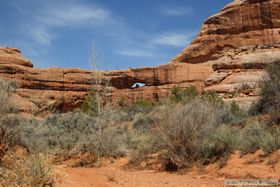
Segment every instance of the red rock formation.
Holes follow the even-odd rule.
[[[25,57],[21,56],[21,52],[17,49],[15,48],[0,48],[0,64],[12,64],[24,66],[29,67],[33,67],[33,64],[27,59]]]
[[[201,63],[206,61],[219,59],[221,57],[227,55],[229,50],[237,50],[242,51],[257,48],[276,48],[280,47],[280,0],[236,0],[228,5],[219,13],[208,18],[203,25],[199,34],[192,42],[190,46],[185,49],[173,59],[173,62]]]
[[[21,86],[13,96],[13,104],[22,112],[39,114],[43,115],[45,111],[56,110],[68,111],[81,106],[85,96],[90,89],[96,87],[96,82],[104,88],[108,82],[109,97],[114,101],[123,98],[133,101],[140,99],[151,99],[156,100],[170,95],[170,89],[176,85],[183,87],[187,87],[191,85],[196,85],[201,91],[204,86],[204,80],[213,72],[211,66],[206,64],[197,65],[189,64],[169,64],[153,68],[150,67],[115,71],[95,71],[76,69],[70,69],[50,68],[44,69],[32,68],[31,62],[22,57],[18,49],[4,48],[0,54],[0,76],[16,81]],[[145,83],[146,86],[141,88],[131,88],[134,83]],[[96,81],[96,75],[98,75],[98,81]]]
[[[96,86],[95,83],[99,84],[104,88],[109,81],[109,96],[115,101],[119,98],[124,98],[133,101],[137,99],[151,99],[156,100],[170,95],[170,89],[174,86],[187,87],[191,85],[195,85],[200,89],[213,90],[221,94],[226,100],[230,100],[234,99],[247,106],[253,101],[257,99],[258,82],[266,78],[266,74],[263,69],[265,64],[280,61],[280,0],[236,0],[228,5],[219,13],[207,19],[204,24],[199,34],[193,41],[190,46],[185,49],[176,57],[172,61],[173,63],[152,68],[151,67],[114,71],[102,71],[96,72],[87,70],[50,68],[46,69],[35,69],[30,61],[20,55],[19,50],[10,48],[0,49],[0,75],[10,79],[16,80],[21,86],[13,100],[21,111],[30,112],[34,111],[38,113],[55,108],[64,111],[68,111],[80,106],[85,96],[90,89]],[[132,89],[131,86],[136,82],[145,83],[145,87]],[[101,77],[101,81],[95,82],[96,73]]]
[[[280,0],[236,0],[224,8],[221,12],[208,18],[203,25],[199,34],[186,49],[185,49],[172,60],[173,63],[191,63],[195,64],[202,63],[212,63],[214,72],[205,82],[206,87],[205,90],[210,90],[218,92],[223,96],[225,100],[230,100],[234,99],[248,107],[251,102],[258,99],[258,94],[259,82],[267,78],[264,68],[266,64],[280,61]]]

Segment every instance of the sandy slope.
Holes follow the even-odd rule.
[[[270,178],[275,179],[280,179],[280,150],[271,155],[266,155],[261,150],[253,154],[242,155],[237,152],[229,157],[228,161],[221,168],[221,163],[212,164],[206,167],[203,172],[198,169],[192,169],[194,170],[183,175],[175,174],[163,172],[147,170],[141,171],[138,170],[134,171],[121,169],[126,162],[127,164],[127,159],[121,159],[109,164],[105,167],[97,168],[73,168],[61,165],[56,170],[61,174],[61,183],[57,186],[64,187],[88,187],[92,186],[97,187],[192,187],[216,187],[223,186],[224,180],[226,178],[238,178],[253,179],[257,178],[268,179]]]
[[[185,175],[172,174],[166,172],[146,171],[130,171],[121,169],[121,166],[126,163],[126,159],[121,159],[110,165],[105,167],[97,168],[72,168],[64,166],[60,166],[56,169],[62,174],[61,183],[57,186],[64,187],[128,187],[192,187],[216,187],[223,186],[223,180],[219,180],[207,177],[199,176],[201,177],[196,177]]]

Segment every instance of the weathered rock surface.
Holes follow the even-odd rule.
[[[224,56],[231,56],[236,51],[243,51],[258,48],[280,48],[280,0],[236,0],[228,5],[219,13],[208,18],[203,25],[199,34],[192,42],[190,46],[189,46],[173,59],[173,62],[202,63],[211,60],[216,60]]]
[[[12,101],[18,110],[22,112],[43,115],[51,111],[67,111],[72,110],[80,106],[89,90],[101,84],[101,90],[107,88],[109,97],[114,101],[123,98],[133,101],[140,99],[149,99],[156,100],[170,95],[170,89],[176,85],[183,87],[194,85],[201,90],[204,88],[204,80],[213,72],[210,64],[202,64],[198,65],[188,64],[169,64],[153,68],[148,67],[144,68],[113,71],[94,71],[78,69],[70,69],[50,68],[42,69],[34,68],[30,62],[20,55],[20,50],[5,48],[0,56],[0,70],[0,76],[4,77],[7,79],[14,80],[21,86],[12,97]],[[131,88],[136,83],[144,83],[146,87]],[[2,56],[6,57],[9,54],[9,58],[2,58]],[[15,64],[14,59],[18,59]],[[8,52],[13,50],[13,53]]]
[[[39,69],[34,68],[31,62],[20,54],[19,50],[12,48],[0,48],[0,76],[16,80],[20,86],[12,100],[21,112],[44,114],[45,111],[54,110],[68,111],[80,106],[89,90],[98,85],[109,90],[108,95],[113,101],[123,98],[133,101],[140,99],[151,99],[156,100],[170,95],[170,91],[173,86],[178,85],[183,88],[194,85],[201,90],[207,90],[216,91],[228,101],[235,100],[247,107],[254,101],[258,99],[258,92],[259,82],[267,78],[264,68],[266,64],[280,61],[280,0],[236,0],[224,8],[221,12],[207,19],[203,25],[199,34],[188,47],[173,59],[172,63],[156,67],[148,67],[133,69],[113,71],[101,71],[97,72],[88,70],[51,68]],[[131,88],[134,83],[144,83],[145,87]],[[96,75],[100,78],[97,82]]]
[[[14,48],[0,48],[0,65],[3,64],[19,65],[29,67],[33,67],[33,64],[26,58],[22,56],[20,51],[18,49]]]
[[[280,0],[236,0],[224,8],[221,12],[208,18],[203,25],[198,35],[186,49],[185,49],[172,60],[173,63],[190,63],[194,64],[203,63],[212,63],[214,72],[205,82],[206,90],[211,90],[220,93],[226,100],[230,100],[234,99],[241,103],[247,103],[247,108],[251,102],[257,100],[259,82],[267,78],[264,68],[266,64],[272,63],[280,61]]]

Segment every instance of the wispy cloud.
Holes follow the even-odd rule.
[[[115,61],[119,58],[125,65],[127,58],[130,64],[131,57],[135,57],[135,63],[141,64],[148,63],[164,63],[181,49],[189,43],[194,35],[194,32],[185,32],[180,30],[181,32],[172,31],[172,28],[168,29],[166,33],[161,33],[160,29],[152,31],[146,29],[145,25],[140,29],[131,23],[130,18],[119,14],[114,9],[110,9],[104,4],[95,4],[95,0],[65,0],[61,1],[51,0],[46,1],[28,0],[30,3],[10,1],[9,2],[15,4],[13,10],[17,11],[17,15],[23,16],[16,16],[13,26],[4,32],[9,34],[11,29],[18,38],[9,39],[17,46],[27,52],[29,57],[37,64],[45,63],[44,64],[57,62],[57,50],[64,46],[62,54],[69,49],[76,48],[75,44],[65,47],[64,41],[69,44],[72,39],[68,40],[68,37],[77,37],[72,40],[77,42],[81,37],[81,45],[87,46],[76,51],[78,56],[80,54],[86,55],[86,48],[93,41],[102,52],[106,53],[109,59],[108,61]],[[176,16],[188,14],[191,10],[187,8],[178,7],[166,8],[161,8],[161,14],[172,16]],[[112,60],[111,54],[117,58]],[[88,36],[84,36],[85,33],[89,33]],[[116,63],[119,67],[121,63]],[[29,10],[33,7],[33,11]],[[85,45],[85,38],[87,42]],[[3,32],[2,28],[0,32]]]
[[[51,32],[50,33],[46,27],[39,27],[37,28],[33,28],[29,30],[26,34],[30,35],[31,38],[39,44],[41,45],[50,46],[52,42],[53,38],[54,40],[54,36]]]
[[[124,50],[120,50],[116,51],[116,53],[123,56],[138,57],[153,57],[156,55],[153,52],[145,50],[131,49],[122,49]]]
[[[21,31],[29,38],[33,40],[39,45],[51,46],[54,40],[60,36],[56,30],[65,27],[71,27],[71,28],[85,25],[88,27],[111,23],[116,22],[110,11],[94,4],[83,4],[82,1],[70,1],[67,3],[58,2],[54,1],[49,1],[42,3],[38,4],[37,9],[31,14],[25,11],[26,9],[24,6],[22,9],[21,4],[16,6],[17,11],[19,11],[23,14],[24,12],[26,21],[19,26]]]
[[[174,7],[170,6],[168,7],[161,7],[160,10],[161,13],[167,16],[183,16],[191,13],[192,12],[192,8],[190,7]]]
[[[194,32],[188,32],[186,33],[165,33],[155,37],[155,38],[151,40],[151,44],[161,46],[181,47],[185,46],[189,43],[190,43],[195,34]]]
[[[62,6],[57,7],[57,5],[52,5],[54,4],[49,5],[46,9],[42,11],[38,18],[38,21],[43,24],[50,26],[63,26],[72,25],[70,26],[81,24],[85,24],[90,21],[90,22],[94,23],[99,22],[104,22],[110,20],[110,12],[100,7],[94,6],[90,6],[77,3],[71,3],[73,4],[69,4]]]

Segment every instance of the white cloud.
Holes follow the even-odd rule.
[[[189,7],[163,7],[160,9],[161,13],[163,13],[164,15],[171,16],[182,16],[188,14],[192,12],[192,9]]]
[[[158,36],[151,40],[151,44],[153,45],[164,46],[181,47],[185,46],[189,43],[190,43],[194,35],[194,33],[193,32],[190,32],[186,33],[165,33]]]
[[[77,1],[70,1],[67,3],[52,1],[44,1],[46,2],[37,5],[37,9],[32,12],[33,13],[25,12],[25,20],[29,20],[19,25],[22,33],[30,39],[39,45],[47,46],[51,46],[55,39],[60,37],[56,29],[67,27],[71,27],[71,28],[85,25],[89,28],[94,26],[98,26],[103,25],[110,23],[112,25],[118,22],[116,18],[112,16],[110,11],[94,4],[84,3]],[[23,12],[26,8],[24,4],[18,4],[16,8]]]
[[[37,42],[36,43],[47,46],[50,46],[54,37],[46,28],[42,27],[37,27],[39,28],[31,29],[30,29],[28,33],[33,40]]]
[[[42,12],[38,19],[38,21],[42,24],[44,24],[50,26],[66,26],[70,24],[72,25],[75,24],[84,24],[88,22],[92,22],[92,23],[109,21],[110,19],[110,12],[102,8],[94,6],[88,6],[81,4],[67,4],[67,6],[59,6],[59,7],[51,5],[47,9]]]
[[[122,50],[116,51],[116,53],[123,56],[138,57],[154,57],[155,55],[150,51],[143,50],[139,50],[135,49],[137,50],[129,49],[126,49]]]

